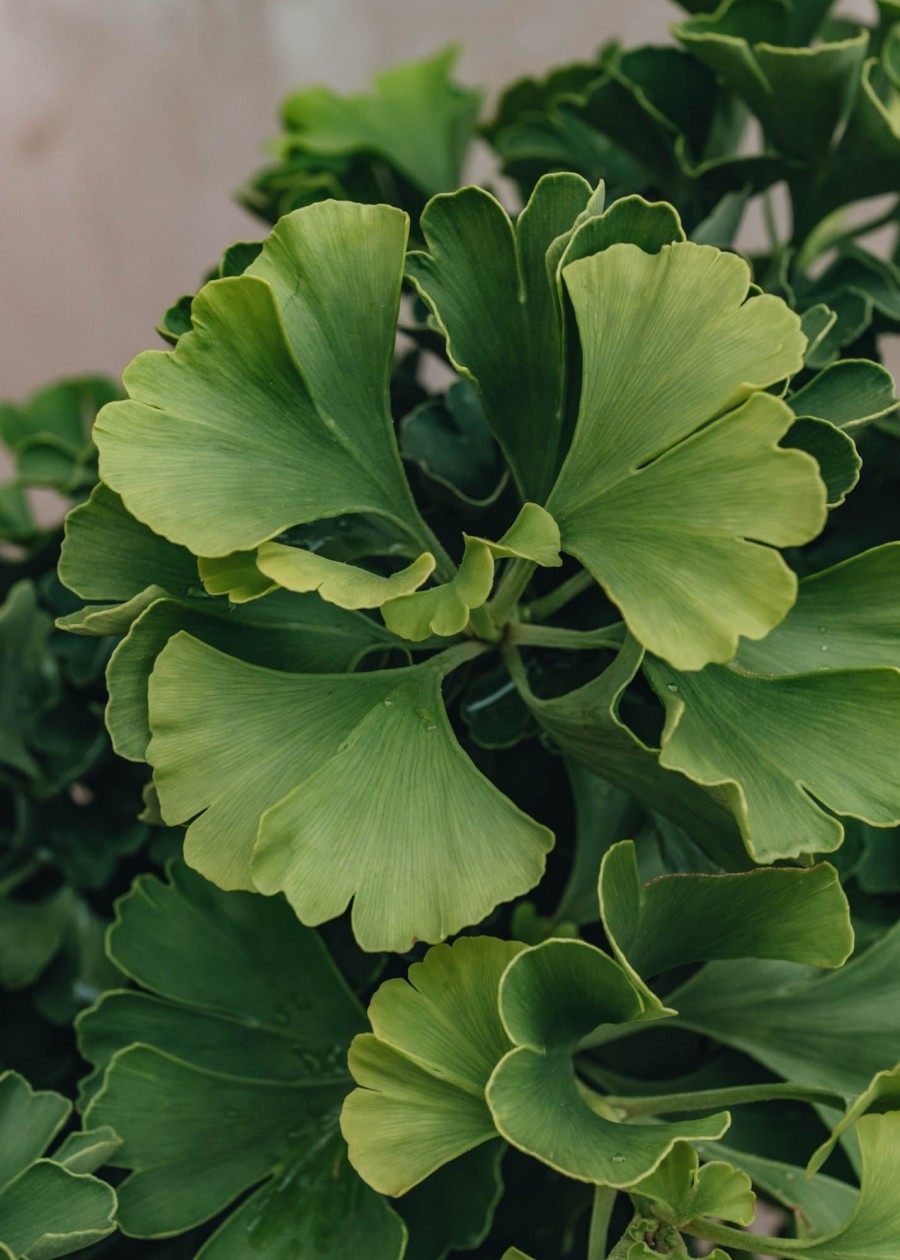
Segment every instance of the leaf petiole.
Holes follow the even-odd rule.
[[[842,1097],[832,1090],[807,1088],[789,1083],[769,1083],[660,1095],[630,1097],[626,1096],[606,1095],[605,1103],[625,1113],[628,1118],[701,1110],[715,1110],[738,1105],[779,1100],[789,1100],[829,1106],[842,1105]]]
[[[524,621],[537,621],[542,620],[556,612],[589,588],[594,584],[594,580],[587,570],[582,569],[553,590],[535,600],[523,608]]]

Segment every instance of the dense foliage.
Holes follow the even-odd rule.
[[[675,47],[620,50],[511,86],[481,131],[520,198],[512,214],[489,188],[459,187],[480,98],[452,82],[453,53],[387,72],[361,97],[308,88],[288,100],[273,164],[241,195],[274,228],[263,241],[230,246],[199,292],[169,308],[159,327],[170,349],[140,354],[124,372],[124,397],[100,381],[69,382],[1,416],[18,477],[0,496],[4,553],[2,765],[5,801],[0,969],[10,1020],[0,1084],[0,1254],[28,1260],[71,1254],[307,1260],[326,1254],[382,1260],[632,1260],[752,1251],[811,1260],[891,1260],[900,1228],[899,924],[900,556],[896,509],[900,454],[894,382],[879,360],[900,317],[900,271],[893,256],[900,154],[900,8],[884,0],[873,30],[830,17],[822,0],[728,0],[677,25]],[[38,484],[74,499],[54,577],[59,534],[36,525],[27,495]],[[763,211],[769,248],[745,248],[748,221]],[[749,1238],[762,1202],[778,1236]]]

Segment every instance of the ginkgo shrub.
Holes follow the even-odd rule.
[[[842,191],[842,165],[900,158],[893,116],[897,43],[890,4],[875,31],[829,24],[821,7],[734,0],[677,28],[684,50],[605,50],[597,60],[509,90],[485,133],[524,195],[512,209],[487,188],[457,186],[479,99],[451,81],[452,53],[381,75],[371,93],[347,99],[317,88],[291,98],[280,156],[245,199],[275,225],[263,241],[230,247],[199,292],[168,309],[159,327],[170,348],[139,354],[93,426],[101,481],[68,518],[58,574],[84,605],[59,619],[61,629],[108,644],[106,727],[120,758],[153,771],[142,817],[184,831],[183,852],[119,898],[105,948],[120,981],[78,1018],[80,1130],[47,1156],[66,1103],[10,1073],[1,1080],[0,1233],[7,1254],[35,1259],[85,1248],[217,1260],[370,1256],[374,1260],[625,1260],[755,1251],[814,1260],[889,1260],[900,1232],[900,1008],[897,1001],[900,790],[900,545],[888,508],[898,469],[894,385],[878,357],[900,286],[893,261],[861,251],[837,212],[853,197],[885,190],[873,175]],[[742,210],[779,178],[789,180],[794,232],[763,259],[733,247]],[[751,1238],[759,1200],[782,1209],[778,1237]],[[736,153],[748,110],[764,127],[764,153]],[[12,1216],[41,1178],[49,1210]]]

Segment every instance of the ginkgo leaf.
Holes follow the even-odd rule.
[[[898,576],[900,572],[900,544],[890,543],[853,558],[801,582],[797,603],[783,623],[761,643],[742,643],[732,667],[709,666],[699,674],[677,674],[658,661],[645,662],[645,670],[668,711],[660,762],[702,783],[719,785],[731,801],[749,851],[757,861],[794,857],[803,852],[832,851],[842,843],[843,826],[826,808],[885,828],[900,822],[900,804],[893,767],[893,750],[900,735],[900,639],[898,632]],[[867,749],[865,758],[846,758],[847,741]],[[811,747],[804,732],[816,729],[817,742]]]
[[[842,1118],[834,1127],[828,1138],[812,1155],[807,1166],[807,1176],[819,1171],[843,1136],[851,1130],[863,1115],[893,1111],[900,1111],[900,1065],[876,1074],[866,1089],[855,1099]]]
[[[473,382],[488,420],[506,456],[523,497],[542,502],[551,484],[558,464],[564,401],[564,354],[558,316],[555,277],[547,274],[546,254],[555,239],[568,232],[591,198],[591,186],[577,175],[562,173],[543,177],[514,226],[500,203],[488,192],[472,187],[434,198],[423,213],[420,225],[430,252],[410,252],[406,271],[434,313],[447,341],[448,355],[460,373]]]
[[[677,1123],[625,1123],[617,1120],[601,1099],[582,1086],[575,1072],[574,1055],[601,1026],[626,1024],[641,1018],[642,999],[625,971],[610,957],[586,942],[551,940],[522,952],[508,967],[500,984],[500,1011],[504,1029],[515,1047],[496,1066],[487,1087],[487,1101],[497,1129],[509,1142],[567,1176],[578,1180],[619,1187],[629,1186],[654,1171],[679,1139],[722,1137],[730,1122],[727,1112]]]
[[[897,999],[900,928],[894,927],[838,971],[823,973],[793,963],[767,960],[711,962],[666,999],[679,1012],[673,1023],[695,1029],[754,1058],[785,1079],[802,1086],[829,1089],[853,1098],[867,1088],[874,1075],[900,1060],[900,1003]]]
[[[522,662],[512,655],[508,660],[517,689],[542,728],[566,754],[601,777],[633,794],[638,800],[681,825],[724,866],[730,867],[740,859],[741,840],[721,792],[704,790],[684,776],[662,767],[655,752],[634,734],[618,714],[623,694],[638,672],[644,653],[637,641],[629,636],[611,664],[596,678],[565,694],[544,699],[534,694]]]
[[[739,667],[754,674],[783,676],[816,670],[882,666],[900,667],[900,543],[892,542],[872,549],[802,580],[799,586],[797,602],[783,622],[761,643],[741,642],[735,661]]]
[[[114,1125],[124,1141],[110,1162],[129,1173],[120,1186],[119,1218],[124,1231],[142,1238],[178,1234],[224,1211],[249,1192],[199,1250],[205,1260],[224,1260],[250,1251],[273,1260],[312,1260],[327,1245],[349,1255],[367,1253],[380,1260],[400,1260],[405,1244],[405,1226],[352,1172],[337,1127],[337,1112],[349,1082],[345,1061],[347,1043],[363,1022],[362,1011],[314,932],[300,925],[283,901],[222,892],[177,862],[170,865],[168,883],[143,875],[119,904],[109,939],[110,954],[140,988],[108,993],[78,1021],[80,1048],[96,1070],[85,1086],[88,1116]],[[184,968],[185,948],[190,952],[192,967]]]
[[[480,539],[497,559],[506,557],[524,559],[545,567],[558,567],[563,563],[559,554],[560,538],[558,526],[549,513],[538,504],[527,502],[522,507],[515,520],[498,542]]]
[[[750,1176],[722,1161],[713,1161],[700,1166],[698,1152],[688,1143],[679,1141],[653,1173],[633,1188],[632,1193],[650,1201],[650,1211],[662,1220],[677,1227],[701,1217],[712,1217],[748,1226],[754,1218],[755,1202]]]
[[[386,159],[406,178],[428,195],[454,188],[459,182],[460,168],[479,110],[482,93],[458,86],[449,78],[459,53],[451,46],[426,59],[391,68],[376,75],[372,93],[345,97],[324,86],[307,87],[289,97],[282,108],[287,132],[280,144],[288,154],[295,151],[323,155],[345,155],[363,152]]]
[[[264,600],[233,606],[216,601],[190,601],[174,599],[152,587],[122,625],[115,625],[116,613],[127,606],[91,615],[94,621],[106,620],[109,632],[126,634],[111,655],[107,668],[108,702],[105,719],[116,753],[131,760],[144,761],[151,733],[148,710],[148,682],[157,657],[171,637],[181,631],[245,661],[275,669],[321,673],[351,671],[370,653],[383,653],[400,644],[393,635],[365,615],[337,609],[313,595],[299,595],[284,591],[273,593]]]
[[[153,586],[164,589],[174,596],[184,596],[198,585],[197,562],[190,552],[155,533],[128,512],[119,496],[101,482],[96,485],[86,503],[77,506],[67,515],[59,565],[59,577],[67,587],[85,600],[126,602]]]
[[[117,1136],[108,1130],[73,1134],[60,1145],[52,1156],[45,1153],[70,1114],[71,1106],[61,1095],[49,1091],[35,1092],[21,1076],[9,1071],[0,1074],[0,1253],[15,1260],[54,1260],[90,1246],[115,1231],[116,1194],[110,1186],[90,1174],[120,1145]]]
[[[199,576],[206,592],[211,595],[227,595],[232,604],[243,604],[262,597],[276,589],[278,584],[264,574],[257,564],[254,551],[237,551],[223,557],[199,558],[197,562]]]
[[[733,655],[739,635],[760,639],[785,616],[796,596],[796,578],[772,547],[805,543],[819,531],[825,519],[825,496],[814,459],[778,446],[794,416],[782,401],[759,390],[800,370],[804,341],[797,316],[772,295],[748,296],[750,273],[740,257],[683,241],[650,254],[624,243],[568,265],[562,272],[577,318],[584,359],[580,411],[572,445],[546,506],[560,525],[563,548],[581,561],[619,607],[632,633],[643,645],[682,669],[699,669],[710,660],[726,661]]]
[[[497,1136],[483,1093],[493,1068],[510,1046],[497,1009],[498,984],[507,965],[523,948],[521,944],[484,937],[463,938],[451,946],[437,945],[409,970],[408,980],[389,980],[378,989],[368,1010],[373,1032],[357,1035],[350,1049],[349,1066],[358,1087],[344,1101],[341,1123],[353,1166],[371,1186],[391,1195],[402,1195],[447,1163]]]
[[[559,530],[553,518],[540,506],[530,502],[523,505],[514,522],[498,542],[464,534],[464,553],[456,575],[447,583],[432,589],[398,597],[381,606],[385,623],[394,633],[413,641],[422,641],[431,635],[450,636],[465,630],[471,612],[483,606],[492,590],[494,575],[494,557],[523,559],[547,567],[558,567],[562,562],[559,553]]]
[[[747,102],[778,149],[785,156],[811,161],[821,160],[829,148],[834,132],[852,100],[868,45],[868,32],[860,29],[844,39],[821,42],[812,47],[797,46],[790,30],[791,11],[788,5],[758,3],[754,0],[729,0],[710,15],[700,15],[676,26],[675,33],[688,49]]]
[[[778,958],[820,967],[839,968],[851,954],[854,941],[847,901],[835,869],[827,864],[801,869],[778,868],[735,874],[672,874],[641,883],[633,841],[622,841],[608,850],[600,867],[599,896],[602,923],[612,950],[633,981],[651,1011],[663,1006],[643,980],[686,963],[733,957]]]
[[[758,1190],[766,1198],[787,1208],[795,1215],[800,1233],[828,1233],[844,1222],[851,1213],[858,1195],[858,1187],[832,1177],[819,1174],[809,1178],[800,1166],[746,1152],[724,1143],[698,1143],[697,1148],[701,1156],[713,1159],[721,1158],[746,1172]]]
[[[490,548],[480,539],[466,538],[464,553],[457,572],[450,581],[435,588],[397,597],[382,605],[382,613],[385,623],[392,632],[411,641],[422,641],[434,634],[447,637],[460,633],[467,625],[471,611],[481,607],[487,600],[493,586],[494,564]]]
[[[660,764],[680,771],[700,783],[720,787],[730,802],[750,854],[757,863],[794,858],[806,853],[833,852],[841,845],[845,829],[835,814],[849,815],[882,827],[900,823],[900,787],[895,776],[895,750],[900,742],[900,672],[892,668],[838,669],[776,677],[750,675],[737,668],[710,665],[698,674],[677,673],[659,661],[645,662],[645,672],[667,708]],[[866,749],[865,757],[847,759],[847,746]],[[818,732],[815,743],[808,742],[810,730]]]
[[[260,572],[277,585],[296,592],[316,591],[326,601],[344,609],[379,608],[388,601],[415,592],[428,578],[435,569],[435,558],[430,552],[424,553],[405,568],[387,577],[307,551],[275,542],[262,544],[256,554],[256,564]]]
[[[808,416],[828,421],[833,425],[852,431],[894,410],[898,404],[893,377],[882,365],[863,359],[843,359],[827,366],[798,390],[789,395],[789,404],[797,416]]]
[[[807,452],[816,460],[822,480],[826,488],[827,507],[832,508],[843,503],[848,493],[857,485],[862,464],[855,443],[849,434],[828,421],[805,416],[796,419],[780,444],[784,447]]]
[[[441,680],[450,669],[480,649],[470,644],[416,666],[355,675],[301,675],[278,672],[239,662],[181,633],[172,640],[159,657],[150,682],[150,720],[153,736],[148,752],[164,818],[170,823],[190,821],[185,846],[186,860],[221,886],[285,892],[301,920],[314,925],[343,913],[353,898],[353,929],[362,948],[408,950],[415,940],[436,941],[482,919],[496,904],[525,892],[540,880],[552,835],[520,811],[476,770],[454,738],[441,698]]]
[[[325,201],[282,218],[245,274],[208,283],[193,300],[193,330],[181,336],[172,351],[139,354],[123,375],[129,399],[104,409],[95,428],[104,482],[120,493],[130,511],[157,532],[207,558],[251,549],[296,524],[350,512],[375,512],[416,542],[429,534],[412,502],[392,430],[387,387],[394,342],[407,227],[406,216],[389,207]]]
[[[900,1196],[896,1175],[897,1162],[900,1157],[900,1110],[883,1115],[866,1115],[859,1120],[856,1128],[862,1159],[862,1168],[860,1192],[850,1216],[841,1226],[829,1234],[806,1236],[800,1239],[774,1238],[746,1234],[712,1222],[691,1222],[688,1232],[702,1238],[740,1248],[751,1242],[754,1248],[765,1248],[766,1253],[790,1260],[795,1257],[805,1260],[892,1260],[896,1252],[896,1224],[900,1207]]]

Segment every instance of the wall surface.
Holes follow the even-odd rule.
[[[458,73],[465,82],[496,88],[513,77],[584,56],[613,34],[628,42],[661,40],[680,11],[667,0],[0,0],[0,239],[2,251],[0,397],[17,398],[55,375],[95,371],[118,373],[136,351],[160,344],[152,330],[164,307],[195,284],[229,241],[262,231],[231,199],[232,191],[263,161],[262,142],[276,131],[277,103],[292,87],[317,81],[354,91],[365,87],[374,70],[422,55],[454,40],[464,47]]]

